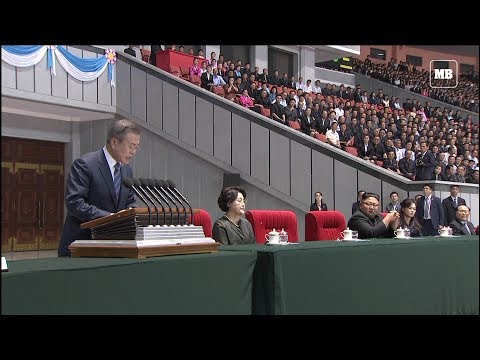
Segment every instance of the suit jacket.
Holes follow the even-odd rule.
[[[430,212],[431,219],[432,223],[434,229],[438,229],[438,225],[444,225],[444,216],[443,207],[440,199],[432,195],[431,197]],[[418,221],[422,226],[424,222],[424,207],[425,197],[421,196],[418,200],[416,204],[416,214]]]
[[[385,212],[389,212],[393,210],[394,210],[393,205],[393,203],[389,203],[389,205],[388,203],[385,209]],[[397,202],[395,210],[398,212],[402,211],[401,210],[401,207],[399,202],[398,204]]]
[[[416,174],[415,181],[424,180],[433,180],[434,176],[435,160],[433,155],[429,150],[422,156],[420,152],[416,155]],[[421,165],[418,159],[421,159],[423,163]]]
[[[376,214],[376,216],[372,219],[366,215],[360,210],[357,210],[352,216],[349,220],[347,225],[350,230],[354,230],[358,231],[358,238],[363,239],[375,238],[386,237],[394,237],[394,231],[389,227],[387,228],[383,222],[383,216],[380,214]]]
[[[203,72],[201,76],[201,87],[208,90],[210,89],[210,85],[207,84],[213,84],[213,73],[209,74],[207,72]],[[208,80],[208,76],[210,77]]]
[[[212,237],[215,241],[220,243],[224,245],[234,245],[251,244],[255,244],[256,240],[254,235],[252,226],[248,220],[241,218],[239,222],[239,227],[233,224],[225,215],[214,223],[212,231]]]
[[[98,151],[88,153],[73,162],[67,178],[65,194],[67,213],[58,249],[58,256],[71,256],[68,247],[74,240],[86,240],[91,239],[91,233],[89,229],[84,230],[80,228],[80,224],[97,218],[103,217],[130,207],[136,207],[134,195],[133,191],[121,184],[120,192],[118,201],[117,201],[110,169],[102,148]],[[133,178],[133,171],[129,165],[123,165],[121,168],[121,174],[122,178]]]
[[[359,211],[360,205],[360,201],[358,201],[352,204],[352,216],[358,209]]]
[[[466,205],[465,199],[462,198],[457,196],[457,203],[456,207],[451,196],[449,196],[443,200],[442,203],[443,208],[444,212],[444,226],[449,225],[452,221],[456,219],[456,213],[455,215],[456,210],[459,205]]]
[[[457,219],[456,219],[449,223],[449,225],[452,229],[452,234],[455,235],[474,235],[476,234],[475,229],[472,223],[468,221],[467,222],[468,227],[471,233],[472,234],[469,234],[461,222]]]
[[[310,211],[327,211],[328,209],[326,204],[325,204],[322,200],[320,208],[316,203],[317,202],[313,202],[310,207]]]

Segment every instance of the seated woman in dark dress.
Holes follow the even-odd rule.
[[[414,199],[407,198],[402,201],[400,205],[401,206],[399,223],[398,228],[406,228],[410,230],[410,237],[417,237],[422,236],[421,226],[415,216],[416,210],[416,204]]]
[[[221,210],[226,212],[224,216],[217,220],[214,224],[212,232],[212,237],[215,241],[225,245],[255,244],[256,242],[252,227],[249,221],[241,216],[245,214],[246,200],[246,193],[243,188],[236,186],[223,188],[217,201]]]

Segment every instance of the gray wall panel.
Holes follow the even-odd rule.
[[[1,86],[4,87],[15,89],[16,87],[16,70],[14,66],[10,65],[3,61],[1,63]]]
[[[83,100],[83,86],[82,81],[78,80],[71,76],[72,75],[67,74],[68,80],[68,98],[70,99],[79,100]],[[82,51],[83,50],[72,47],[67,47],[67,50],[71,53],[79,57],[82,57]]]
[[[292,140],[290,143],[291,151],[291,196],[297,200],[305,204],[310,204],[311,196],[311,149]]]
[[[24,68],[20,67],[17,67],[17,89],[29,92],[34,92],[34,72],[33,67],[28,67]]]
[[[342,212],[345,216],[347,223],[351,215],[352,204],[357,201],[357,191],[359,190],[357,182],[357,170],[339,161],[334,161],[335,183],[335,210]]]
[[[71,138],[70,133],[70,123],[63,121],[44,118],[33,117],[9,113],[2,113],[2,117],[1,132],[2,136],[9,136],[30,139],[65,142],[69,142]]]
[[[97,78],[98,94],[98,98],[97,100],[99,104],[114,105],[112,102],[112,93],[117,87],[112,87],[108,79],[108,68]],[[118,68],[116,65],[115,74],[115,80],[117,81]],[[102,54],[98,56],[103,56]]]
[[[469,194],[469,199],[466,199],[466,202],[469,206],[471,210],[470,220],[474,225],[475,227],[479,225],[479,195],[477,194]]]
[[[127,112],[131,112],[131,86],[130,67],[131,66],[122,61],[117,61],[116,66],[116,95],[117,107]]]
[[[178,138],[178,114],[179,110],[178,97],[178,88],[164,81],[163,86],[163,131]]]
[[[201,98],[196,97],[196,147],[201,150],[213,156],[213,104]]]
[[[250,156],[249,154],[251,146],[250,143],[250,122],[246,121],[242,118],[236,114],[232,113],[232,134],[236,134],[232,138],[232,166],[245,173],[250,175]]]
[[[251,176],[263,182],[269,185],[269,130],[263,127],[252,122],[251,125],[251,160]]]
[[[151,172],[151,177],[157,179],[166,179],[167,160],[169,156],[174,156],[169,149],[169,143],[163,140],[158,137],[154,137],[154,140],[150,146],[150,153],[152,157],[151,164],[152,167]],[[143,147],[143,138],[141,141]]]
[[[132,101],[132,114],[143,121],[146,121],[146,91],[147,93],[146,84],[146,73],[139,69],[132,67],[131,70],[131,83],[132,89],[131,93]]]
[[[68,97],[68,88],[67,73],[65,69],[61,66],[56,66],[56,76],[52,76],[51,78],[52,88],[52,95],[57,97],[66,98]]]
[[[50,95],[52,94],[52,88],[51,79],[52,77],[50,71],[47,67],[47,56],[45,55],[40,61],[39,63],[34,66],[35,88],[35,92],[38,93]]]
[[[162,82],[161,80],[150,75],[147,75],[147,122],[151,125],[160,130],[162,129],[162,110],[163,106],[162,101]]]
[[[321,153],[312,150],[312,186],[311,191],[310,202],[314,202],[314,193],[319,190],[323,195],[323,201],[327,206],[328,210],[334,210],[334,182],[332,181],[333,165],[333,159]]]
[[[290,154],[289,139],[270,130],[270,185],[280,191],[290,196],[290,178],[287,172],[290,168]]]
[[[101,148],[106,144],[106,140],[107,130],[111,122],[101,121],[93,121],[92,124],[92,151],[94,151]]]
[[[195,127],[196,129],[195,120],[195,96],[179,88],[179,139],[184,142],[192,146],[195,146]]]
[[[381,199],[380,198],[380,203],[383,204],[383,199],[381,192],[381,180],[373,176],[368,174],[361,171],[358,171],[358,188],[366,191],[375,193],[379,195]]]
[[[383,197],[382,195],[383,202],[379,210],[381,212],[385,212],[385,207],[391,202],[390,198],[390,194],[392,191],[396,191],[398,193],[400,202],[407,198],[407,192],[403,190],[402,190],[397,187],[385,182],[382,182],[382,189]]]
[[[133,171],[134,169],[134,177],[137,178],[151,178],[151,160],[152,156],[151,152],[152,134],[147,131],[142,131],[141,140],[141,150],[137,152],[134,158]]]
[[[234,136],[231,130],[231,112],[214,105],[214,125],[213,129],[214,135],[214,157],[220,160],[229,165],[231,164],[231,137]]]
[[[92,123],[90,122],[80,122],[79,125],[80,148],[80,152],[82,155],[91,151],[92,151]]]
[[[84,101],[92,103],[97,103],[98,96],[97,89],[98,78],[96,79],[91,81],[85,82],[83,82],[83,91]],[[83,57],[87,59],[97,58],[97,54],[92,52],[84,51],[83,52]],[[104,72],[108,73],[108,67],[106,68]]]

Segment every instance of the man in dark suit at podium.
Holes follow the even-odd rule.
[[[102,149],[84,155],[74,161],[67,178],[65,194],[67,213],[58,249],[58,257],[70,256],[69,246],[73,241],[91,239],[90,229],[82,230],[80,224],[94,219],[110,215],[121,210],[136,206],[133,191],[122,185],[122,178],[133,178],[133,171],[128,164],[139,149],[141,130],[137,125],[126,119],[114,121],[107,134],[106,144]]]

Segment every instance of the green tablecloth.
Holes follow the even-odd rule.
[[[254,275],[253,314],[479,314],[479,245],[478,236],[445,239],[433,238],[403,240],[391,239],[374,239],[367,242],[352,242],[318,241],[282,246],[252,245],[220,247],[223,252],[247,251],[259,252]]]
[[[166,256],[142,259],[96,258],[55,258],[9,261],[8,265],[9,271],[2,273],[2,314],[252,314],[252,280],[256,256],[256,252],[218,252],[205,254]]]

